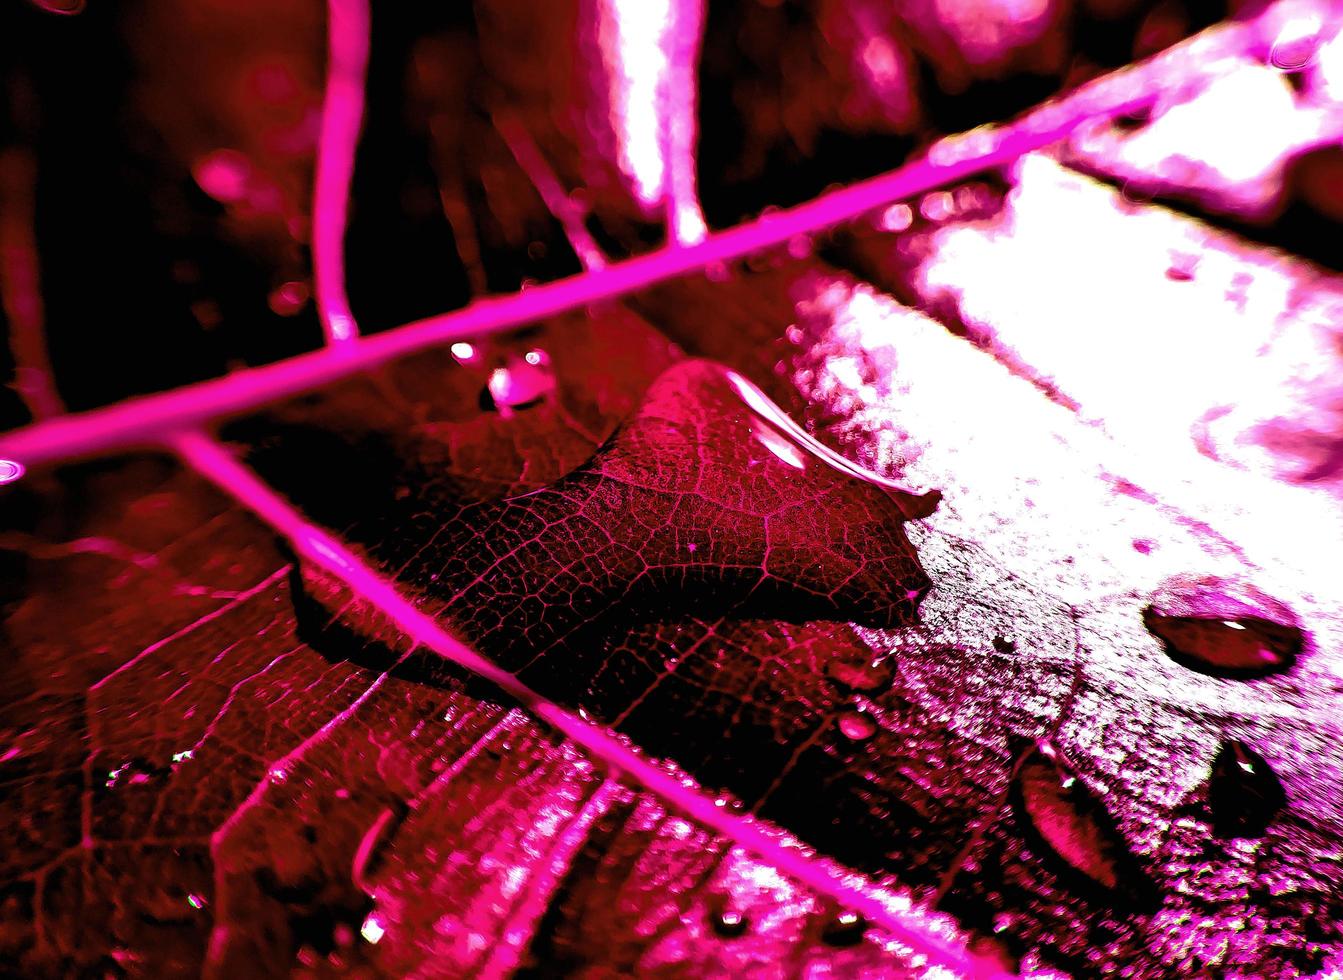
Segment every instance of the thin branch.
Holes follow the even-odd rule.
[[[711,236],[696,246],[666,248],[504,297],[484,298],[462,309],[416,321],[371,337],[355,337],[341,345],[310,352],[270,365],[26,427],[0,437],[0,457],[30,467],[152,443],[170,433],[255,409],[262,404],[310,389],[431,346],[498,333],[600,301],[614,299],[715,264],[729,262],[854,219],[882,207],[1003,164],[1058,141],[1092,118],[1134,111],[1149,102],[1152,96],[1117,76],[1104,85],[1093,84],[1065,100],[1043,107],[1016,124],[997,130],[985,128],[939,142],[926,155],[891,172],[825,194],[806,204],[760,217]]]
[[[365,101],[365,84],[370,42],[370,13],[367,0],[328,0],[328,67],[317,156],[313,206],[313,257],[316,306],[328,345],[346,344],[358,336],[358,328],[351,311],[345,285],[345,244],[350,192]]]
[[[297,554],[344,582],[353,592],[389,618],[411,640],[493,684],[612,771],[634,779],[666,803],[738,845],[748,849],[786,875],[862,915],[904,943],[938,963],[971,976],[1002,976],[999,969],[943,933],[922,913],[870,884],[861,876],[823,858],[812,856],[795,842],[757,820],[717,805],[685,780],[657,766],[613,734],[552,703],[519,680],[454,637],[336,539],[314,525],[217,442],[197,431],[175,435],[170,444],[188,464],[289,539]]]
[[[36,162],[30,150],[14,147],[0,152],[0,297],[9,327],[9,343],[15,371],[14,387],[35,420],[43,420],[63,414],[64,406],[55,386],[45,338],[45,322],[38,253],[34,234]]]
[[[583,268],[588,271],[606,268],[607,258],[584,224],[584,215],[574,204],[525,126],[516,118],[496,112],[491,119],[515,160],[532,183],[550,213],[561,225]]]

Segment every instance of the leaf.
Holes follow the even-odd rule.
[[[272,974],[367,967],[393,973],[430,955],[437,968],[460,974],[492,964],[529,962],[530,951],[565,944],[578,931],[584,956],[619,957],[634,970],[654,965],[721,969],[777,956],[888,971],[900,960],[877,945],[841,952],[817,938],[834,911],[809,892],[639,792],[602,778],[582,755],[456,674],[440,671],[434,684],[405,675],[406,661],[385,671],[325,657],[297,637],[286,567],[264,531],[189,475],[157,459],[136,458],[64,470],[46,480],[43,499],[25,502],[27,530],[6,530],[6,557],[24,567],[22,600],[11,600],[3,623],[9,652],[3,733],[4,825],[10,835],[0,885],[5,960],[29,976],[85,971],[155,975],[212,970]],[[729,942],[710,933],[712,896],[730,895],[756,918],[750,934]],[[44,636],[55,599],[81,607],[86,631]],[[621,894],[621,916],[599,929],[585,907],[612,908]],[[589,861],[610,869],[590,879]]]

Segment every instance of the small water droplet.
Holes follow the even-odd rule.
[[[863,940],[869,925],[866,919],[854,912],[846,911],[838,914],[823,928],[821,938],[829,945],[840,947],[854,946]]]
[[[801,450],[789,439],[767,424],[762,423],[752,427],[752,434],[758,443],[768,450],[773,456],[792,468],[800,470],[806,468],[806,459]]]
[[[361,926],[360,933],[364,940],[371,944],[377,944],[385,934],[385,929],[375,912],[366,917]]]
[[[1011,639],[999,635],[995,635],[992,640],[992,645],[997,652],[1004,654],[1015,652],[1016,648],[1015,642]]]
[[[737,909],[727,907],[711,915],[711,925],[716,934],[724,938],[737,938],[744,934],[749,927],[749,919]]]
[[[1079,777],[1060,749],[1048,742],[1041,742],[1020,761],[1013,785],[1015,802],[1027,825],[1052,854],[1091,881],[1112,892],[1139,891],[1144,883],[1125,841],[1106,808]]]
[[[207,194],[222,203],[234,203],[240,201],[247,195],[252,179],[252,163],[243,153],[230,149],[219,149],[200,158],[194,164],[193,175],[198,185]]]
[[[909,228],[913,221],[913,212],[908,204],[899,203],[890,206],[882,213],[878,221],[878,227],[882,230],[889,232],[900,232]]]
[[[1240,597],[1221,583],[1205,582],[1171,587],[1160,592],[1143,612],[1144,626],[1162,641],[1168,655],[1180,665],[1209,676],[1243,679],[1256,678],[1288,669],[1294,664],[1304,645],[1304,635],[1292,614],[1282,604],[1242,588]]]
[[[5,459],[0,459],[0,486],[9,484],[17,481],[24,475],[25,469],[23,465],[16,461]]]
[[[35,6],[49,13],[66,16],[80,14],[85,8],[87,0],[32,0]]]
[[[1228,740],[1223,742],[1212,763],[1208,796],[1214,831],[1219,837],[1261,837],[1269,823],[1287,801],[1281,783],[1265,759],[1240,740]]]
[[[269,294],[268,305],[275,314],[288,317],[298,314],[307,303],[310,295],[307,283],[297,280],[292,280],[281,284]]]
[[[893,657],[887,655],[865,663],[861,662],[857,663],[836,659],[826,663],[826,672],[828,676],[848,689],[865,693],[887,688],[893,679],[895,662]]]
[[[453,343],[450,347],[450,352],[457,361],[462,363],[472,361],[476,356],[476,349],[471,343],[461,341]]]
[[[841,732],[849,739],[853,741],[864,741],[872,737],[877,729],[876,721],[866,712],[855,709],[851,709],[840,713],[838,720],[838,726]]]
[[[504,414],[536,405],[553,393],[556,385],[555,376],[548,355],[539,349],[528,350],[522,357],[510,357],[505,365],[491,372],[487,385],[489,400]]]

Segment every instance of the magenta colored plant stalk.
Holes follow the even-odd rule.
[[[1000,130],[981,130],[939,142],[926,155],[885,174],[825,194],[809,202],[712,234],[697,245],[666,248],[505,297],[481,299],[462,309],[422,319],[371,337],[354,337],[336,349],[317,350],[270,365],[22,428],[0,438],[0,457],[31,466],[147,444],[169,432],[216,420],[387,362],[426,347],[498,333],[595,302],[612,299],[679,276],[816,233],[888,205],[1007,162],[1059,140],[1090,119],[1132,111],[1151,99],[1145,90],[1109,78]]]
[[[35,421],[63,414],[64,406],[55,386],[47,351],[39,263],[33,228],[36,164],[30,151],[12,148],[0,153],[0,296],[9,325],[11,354],[15,368],[15,388]]]
[[[515,118],[497,115],[493,119],[496,128],[519,166],[533,184],[549,212],[560,224],[569,242],[585,271],[602,270],[607,264],[606,256],[584,224],[584,215],[572,201],[525,126]]]
[[[328,345],[350,343],[359,333],[346,292],[344,242],[346,232],[350,192],[365,101],[364,89],[370,42],[370,14],[367,0],[328,0],[328,67],[317,155],[314,192],[312,244],[316,305]]]

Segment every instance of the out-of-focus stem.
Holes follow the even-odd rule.
[[[359,332],[346,294],[344,244],[356,151],[364,111],[365,87],[371,29],[368,0],[328,0],[328,57],[327,76],[317,154],[313,207],[313,253],[316,305],[328,345],[350,342]]]
[[[0,152],[0,297],[9,326],[11,353],[15,367],[15,388],[36,421],[63,414],[64,407],[54,383],[45,337],[45,319],[40,284],[40,270],[34,232],[36,161],[29,150],[12,146]]]

